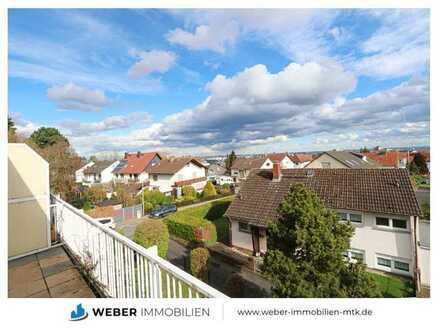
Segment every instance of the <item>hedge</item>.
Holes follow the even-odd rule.
[[[170,233],[176,236],[184,239],[190,242],[197,243],[201,243],[209,245],[215,243],[217,240],[217,234],[215,225],[211,222],[207,220],[198,218],[193,216],[184,215],[178,214],[173,214],[167,217],[164,221],[167,225]]]
[[[203,190],[203,197],[217,196],[217,192],[212,182],[210,181],[208,181],[205,186]]]
[[[210,257],[208,249],[200,247],[200,248],[193,249],[191,252],[191,271],[192,275],[204,281],[208,281],[208,265],[209,257]]]
[[[158,255],[163,258],[165,258],[167,254],[168,248],[169,234],[167,226],[161,221],[157,220],[150,219],[146,219],[137,226],[135,230],[133,241],[142,246],[148,248],[152,246],[157,245],[158,249]]]
[[[223,198],[224,197],[231,196],[235,194],[233,192],[229,192],[224,194],[199,198],[194,200],[188,200],[174,203],[178,207],[180,207],[195,204],[202,203],[202,202],[214,200]]]

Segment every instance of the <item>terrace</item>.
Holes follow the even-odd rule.
[[[133,298],[227,298],[225,295],[158,256],[156,246],[146,249],[114,231],[102,225],[95,220],[56,196],[51,196],[51,222],[56,231],[60,244],[45,250],[9,261],[9,297],[79,297],[83,298],[94,297]]]

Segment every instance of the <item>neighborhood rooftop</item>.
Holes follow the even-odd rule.
[[[365,156],[361,154],[353,152],[341,151],[329,151],[324,153],[335,159],[339,161],[347,166],[352,169],[373,168],[379,167],[379,165],[372,160]]]
[[[94,165],[89,167],[84,170],[84,174],[99,174],[105,169],[111,165],[115,161],[110,161],[104,160],[102,161],[96,161]]]
[[[232,169],[253,169],[260,168],[265,160],[265,158],[238,158],[233,162],[232,167]]]
[[[171,158],[163,159],[157,164],[149,168],[148,172],[152,174],[173,174],[177,172],[190,162],[194,163],[201,167],[206,167],[198,159],[190,157],[180,157],[178,158]]]
[[[264,226],[271,220],[276,220],[277,216],[276,209],[287,194],[291,185],[297,183],[301,183],[316,193],[324,202],[327,206],[333,209],[353,210],[384,214],[390,214],[414,216],[420,214],[419,206],[411,184],[408,172],[404,169],[281,169],[282,176],[279,182],[272,180],[272,170],[253,170],[240,190],[239,197],[234,200],[226,213],[227,216],[239,218],[244,221]]]
[[[157,152],[150,152],[144,153],[139,152],[135,153],[126,153],[124,159],[126,162],[126,167],[119,166],[113,171],[114,173],[125,174],[139,174],[143,172],[150,163],[158,154]]]

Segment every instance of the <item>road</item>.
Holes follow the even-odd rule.
[[[421,205],[425,203],[430,203],[430,190],[418,190],[415,192],[416,196],[416,197],[419,203],[419,205]]]

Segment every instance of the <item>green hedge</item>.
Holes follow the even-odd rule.
[[[223,198],[224,197],[231,196],[235,194],[232,192],[227,192],[229,193],[220,194],[212,196],[204,197],[193,200],[187,200],[175,203],[176,206],[179,207],[195,204],[202,203],[202,202],[214,200]]]
[[[134,234],[133,241],[142,246],[148,248],[152,246],[157,245],[158,249],[158,253],[160,257],[165,258],[167,254],[168,248],[169,234],[167,226],[161,221],[157,220],[150,219],[146,219],[137,226]]]
[[[192,275],[204,281],[208,281],[208,264],[210,255],[208,249],[200,247],[200,248],[193,249],[191,252],[191,271]]]
[[[203,243],[209,245],[215,243],[217,240],[217,234],[215,225],[210,221],[192,216],[177,213],[169,216],[164,220],[168,227],[169,232],[174,235],[178,237],[182,238],[190,242],[197,243]],[[204,234],[204,237],[199,237],[197,233],[201,230]]]

